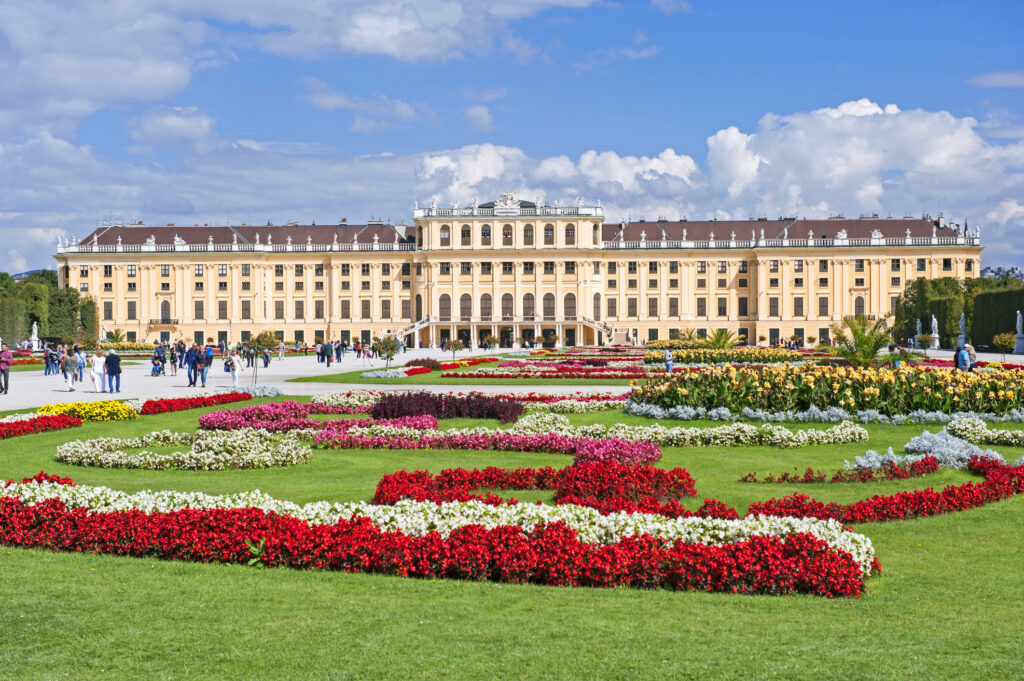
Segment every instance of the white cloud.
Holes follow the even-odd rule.
[[[692,3],[687,0],[651,0],[651,6],[656,9],[666,14],[672,14],[681,12],[689,14],[693,12],[693,8]]]
[[[382,128],[390,127],[396,122],[408,122],[421,118],[423,113],[427,111],[425,106],[418,107],[404,101],[381,95],[371,99],[347,94],[333,89],[319,79],[310,77],[302,79],[308,90],[302,97],[316,108],[323,110],[345,110],[354,112],[356,116],[351,129],[357,132],[371,133]]]
[[[565,154],[560,156],[550,157],[543,160],[538,164],[536,169],[533,173],[533,178],[540,182],[563,183],[569,182],[578,177],[579,173],[574,163]]]
[[[982,74],[971,78],[969,82],[975,85],[985,87],[1024,88],[1024,69],[1019,70],[1001,71]]]
[[[503,87],[484,90],[477,90],[473,88],[464,88],[460,93],[467,99],[482,102],[493,102],[505,98],[508,94],[508,89]]]
[[[639,60],[651,58],[660,53],[660,46],[649,43],[647,36],[642,31],[638,31],[634,34],[632,46],[604,48],[589,53],[580,61],[573,64],[576,71],[581,72],[605,66],[620,60]]]
[[[1005,225],[1009,222],[1024,218],[1024,205],[1019,205],[1016,199],[1008,199],[1000,202],[995,209],[987,214],[986,218],[1001,225]]]
[[[656,157],[621,156],[611,151],[602,152],[588,151],[581,156],[578,166],[581,173],[595,186],[605,187],[610,192],[620,191],[633,192],[639,190],[644,184],[667,180],[672,188],[692,187],[691,179],[697,172],[697,166],[691,157],[678,154],[672,149],[666,149]]]
[[[758,170],[762,162],[762,158],[747,147],[752,136],[743,134],[733,125],[707,138],[708,152],[708,164],[712,185],[720,189],[726,187],[729,198],[737,197],[756,180]]]
[[[215,119],[202,112],[196,107],[163,107],[148,112],[131,123],[129,127],[129,135],[136,141],[153,144],[160,144],[182,142],[199,142],[210,138],[214,131]]]
[[[488,107],[483,105],[472,105],[463,109],[462,116],[476,128],[481,131],[488,131],[493,130],[494,126],[493,117]]]

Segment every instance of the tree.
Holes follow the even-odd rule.
[[[493,350],[499,343],[499,339],[493,335],[489,334],[484,337],[483,341],[486,346],[489,350]]]
[[[891,335],[886,323],[886,317],[872,322],[862,315],[861,316],[846,318],[842,325],[832,325],[833,332],[836,344],[832,349],[834,353],[846,360],[852,367],[864,367],[871,366],[880,351],[892,342]]]
[[[813,345],[817,342],[815,341],[817,340],[815,336],[808,336],[806,340],[809,345]]]
[[[90,297],[82,297],[80,302],[79,313],[82,344],[87,346],[94,347],[99,338],[99,318],[97,306],[94,300]]]
[[[727,329],[717,329],[712,335],[708,341],[708,347],[715,349],[728,349],[737,345],[741,342],[739,337]]]
[[[53,287],[49,292],[47,335],[65,342],[69,342],[77,338],[80,328],[80,295],[77,290],[70,288],[58,289]]]
[[[927,351],[931,346],[935,338],[932,334],[928,333],[923,333],[917,337],[918,343],[920,344],[924,351],[925,356],[927,356]]]
[[[21,282],[18,287],[18,298],[24,301],[27,327],[31,327],[33,322],[38,324],[38,333],[40,337],[48,337],[49,303],[49,290],[44,283],[33,282]]]
[[[1005,357],[1006,353],[1014,349],[1016,345],[1016,337],[1014,333],[1008,332],[995,335],[992,340],[992,345],[1003,354],[1001,361],[1005,361]]]
[[[114,328],[116,329],[109,330],[107,334],[107,342],[116,343],[125,341],[125,332],[119,328]]]
[[[26,339],[29,335],[28,326],[26,322],[26,310],[24,301],[16,297],[1,297],[0,302],[0,337],[11,343]]]
[[[257,384],[259,361],[258,361],[264,350],[275,348],[278,342],[272,331],[263,331],[248,340],[248,345],[256,355],[257,361],[254,362],[253,384]]]
[[[382,339],[377,342],[377,349],[379,356],[384,359],[386,363],[386,367],[390,367],[391,362],[398,353],[399,349],[399,342],[394,338],[389,336]]]
[[[465,349],[464,343],[460,340],[452,340],[447,345],[447,350],[451,351],[453,356],[453,362],[455,359],[455,355],[456,353]]]

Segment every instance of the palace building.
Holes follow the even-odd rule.
[[[60,285],[74,287],[96,299],[102,328],[121,329],[133,340],[238,341],[269,329],[288,342],[324,339],[369,340],[389,333],[423,347],[456,338],[475,344],[492,334],[506,347],[547,336],[567,345],[636,342],[668,338],[674,330],[693,329],[702,336],[722,327],[745,337],[751,344],[789,338],[829,339],[831,326],[849,315],[889,316],[908,279],[976,276],[980,271],[980,234],[940,218],[754,219],[743,221],[634,221],[606,224],[600,204],[548,205],[519,200],[510,193],[483,205],[415,208],[411,225],[367,224],[237,226],[114,224],[101,226],[80,241],[59,242],[56,255]]]

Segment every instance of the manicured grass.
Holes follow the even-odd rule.
[[[20,372],[37,371],[40,376],[44,376],[45,368],[43,364],[32,364],[28,365],[17,365],[9,367],[12,373]],[[142,362],[136,361],[122,361],[121,366],[128,366],[140,364]],[[60,376],[59,370],[56,375]]]
[[[568,386],[601,385],[628,386],[630,379],[574,379],[524,378],[507,379],[501,378],[442,378],[441,373],[472,373],[484,367],[493,367],[497,364],[485,364],[449,370],[437,371],[400,378],[363,378],[362,373],[369,371],[383,369],[383,364],[378,361],[377,366],[351,371],[287,379],[291,382],[336,383],[370,385],[386,384],[391,385],[508,385],[512,386],[529,385],[564,385]],[[395,365],[391,368],[401,368]]]
[[[232,679],[639,679],[1019,679],[1024,631],[1024,569],[1024,500],[1019,497],[969,511],[926,519],[854,527],[872,538],[884,572],[871,580],[859,601],[539,587],[245,568],[0,548],[0,671],[0,677],[16,679],[201,678]],[[567,456],[487,452],[317,451],[310,463],[281,470],[207,472],[97,470],[54,463],[54,446],[69,439],[195,428],[197,417],[210,409],[143,417],[134,422],[103,424],[0,441],[0,477],[20,478],[42,470],[126,490],[170,488],[218,493],[256,488],[293,501],[369,499],[381,474],[404,468],[438,470],[445,467],[568,465]],[[714,496],[743,510],[750,502],[801,490],[820,499],[848,502],[875,494],[976,480],[965,472],[945,471],[918,480],[850,485],[755,485],[736,482],[745,472],[777,472],[810,466],[831,472],[865,449],[898,448],[923,427],[869,426],[870,442],[785,450],[767,448],[668,448],[661,466],[684,466],[694,477],[700,499]],[[571,421],[648,424],[652,421],[611,411],[570,416]],[[1010,461],[1022,456],[1024,449],[997,448]],[[515,495],[526,500],[551,498],[540,492]],[[457,425],[496,425],[492,422],[459,420]]]

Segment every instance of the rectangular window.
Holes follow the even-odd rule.
[[[295,290],[298,291],[303,291],[304,289],[304,282],[300,280],[296,280],[295,283]]]
[[[616,274],[617,272],[617,263],[615,262],[609,262],[608,265],[608,274]]]
[[[916,262],[916,270],[919,272],[925,272],[927,268],[926,258],[918,258]]]
[[[161,291],[170,291],[170,283],[166,282],[162,282],[161,285]],[[83,290],[88,291],[87,284],[82,284],[85,288],[81,290]]]
[[[274,290],[277,291],[283,291],[284,289],[284,282],[282,281],[278,281],[274,282]]]
[[[404,279],[401,283],[402,285],[402,289],[405,290],[411,290],[411,281],[405,280]]]
[[[601,272],[601,263],[597,262],[593,262],[593,273],[599,275]]]
[[[251,300],[242,300],[241,303],[241,318],[244,320],[251,320]]]
[[[127,320],[136,320],[137,316],[137,305],[136,301],[127,301]]]
[[[899,296],[890,296],[890,315],[894,316],[897,314],[897,310],[898,306]]]
[[[966,259],[965,262],[965,271],[968,272],[973,272],[973,259]]]
[[[225,264],[219,264],[218,267],[218,276],[222,277],[227,276],[228,272],[228,266]]]
[[[821,277],[818,281],[818,286],[821,287],[828,287],[829,285],[829,281],[828,277]]]
[[[137,340],[137,336],[136,332],[132,331],[128,331],[126,334],[127,341],[132,342],[136,342]]]
[[[228,319],[228,301],[224,300],[218,300],[218,320],[224,320]]]
[[[696,300],[696,316],[701,317],[707,317],[707,299],[703,297],[698,297]]]
[[[609,289],[610,288],[616,288],[617,286],[617,280],[615,279],[609,279],[607,284]]]
[[[638,317],[638,298],[627,298],[627,316],[632,317]]]
[[[80,266],[80,277],[84,278],[88,276],[88,267],[84,266]],[[164,267],[168,267],[166,266],[162,266],[162,272]]]
[[[675,297],[671,297],[669,300],[669,316],[674,317],[679,317],[679,298]]]
[[[648,288],[656,289],[658,286],[658,280],[653,278],[648,280]]]
[[[361,285],[361,290],[365,291],[369,291],[371,288],[371,282],[367,280],[360,281]]]
[[[726,297],[718,297],[717,299],[718,317],[726,317],[728,314],[728,301]]]
[[[386,299],[381,301],[381,317],[385,319],[391,319],[391,300]]]
[[[136,277],[137,270],[136,265],[127,265],[127,275],[130,279]]]
[[[170,274],[170,265],[160,265],[160,273],[161,277],[168,277]]]
[[[502,262],[502,275],[510,275],[514,274],[514,264],[511,262]]]
[[[728,271],[728,265],[727,261],[718,261],[718,274],[726,274]]]
[[[351,301],[347,300],[343,300],[341,303],[341,316],[343,319],[347,319],[351,318]]]
[[[390,290],[391,281],[389,280],[384,280],[382,281],[381,282],[381,286],[382,290]],[[370,282],[366,282],[367,284]]]
[[[726,278],[718,278],[717,281],[717,287],[720,288],[727,288],[728,286],[728,282]]]
[[[348,264],[341,264],[341,276],[347,277],[351,276],[351,266]]]
[[[404,263],[401,265],[400,276],[406,277],[411,276],[411,267],[409,263]]]
[[[103,320],[113,320],[113,301],[103,301]]]
[[[535,264],[532,262],[524,262],[523,267],[524,275],[533,275],[535,272]]]
[[[670,278],[669,281],[669,288],[678,288],[679,286],[679,279],[677,278]]]
[[[324,300],[314,300],[314,319],[324,319],[325,317]]]
[[[401,299],[401,315],[403,319],[409,320],[412,318],[411,309],[411,299]]]
[[[679,274],[679,261],[670,261],[669,266],[669,274]]]
[[[794,279],[794,286],[799,288],[804,286],[804,278],[802,277],[798,277]]]
[[[897,258],[891,259],[890,268],[891,272],[901,272],[901,260]]]
[[[798,259],[793,262],[794,268],[794,273],[802,273],[804,270],[804,262],[802,259]]]
[[[648,341],[654,341],[658,340],[659,334],[659,330],[656,328],[648,328]]]
[[[779,260],[769,260],[769,273],[779,273]]]
[[[707,288],[707,282],[706,278],[698,278],[696,281],[696,288],[701,289]]]
[[[371,300],[365,299],[361,301],[361,319],[371,319]]]
[[[707,265],[706,261],[697,261],[697,274],[705,274],[707,271]]]
[[[651,318],[658,318],[658,299],[653,297],[648,299],[648,316]]]
[[[113,267],[110,265],[104,265],[103,268],[103,276],[106,277],[111,277],[112,275]]]
[[[203,266],[202,264],[196,264],[194,267],[194,274],[198,277],[203,276],[204,271]]]
[[[863,278],[855,278],[855,287],[864,287],[865,285],[865,279]]]
[[[655,261],[650,261],[648,264],[648,270],[649,274],[656,274],[658,271],[658,263]]]
[[[112,292],[112,283],[110,282],[106,282],[104,283],[103,284],[103,288],[104,292]]]
[[[565,262],[565,275],[576,275],[576,262]]]
[[[294,264],[294,274],[296,277],[300,277],[304,275],[304,264]]]
[[[416,263],[416,275],[418,276],[422,275],[422,263]]]
[[[952,271],[952,258],[944,258],[942,264],[942,271],[947,272]]]
[[[627,263],[627,273],[632,275],[637,274],[638,270],[638,263],[634,261]]]
[[[195,283],[194,281],[194,289],[197,291],[203,291],[204,289],[204,282],[200,281],[196,281]]]
[[[274,301],[275,319],[285,319],[285,301],[281,300]]]
[[[488,262],[485,262],[480,264],[480,272],[482,276],[488,276],[492,275],[492,263]]]
[[[748,279],[746,278],[739,278],[737,282],[737,286],[740,288],[747,288],[748,286]]]
[[[801,296],[797,296],[793,298],[793,315],[801,318],[804,314],[804,298]]]
[[[460,275],[468,275],[472,274],[472,264],[468,262],[461,262],[460,265]]]
[[[439,271],[440,275],[451,275],[451,262],[440,262],[439,265]]]
[[[251,264],[241,264],[241,276],[246,277],[251,276]]]
[[[627,282],[627,288],[634,289],[636,289],[638,285],[638,280],[636,279],[628,279]]]
[[[227,291],[228,289],[228,282],[224,281],[219,281],[218,284],[218,290],[221,291]]]
[[[820,259],[818,264],[818,268],[820,273],[827,273],[829,270],[829,261],[826,259]]]
[[[294,303],[294,319],[304,319],[304,300],[295,300]]]
[[[769,316],[776,317],[780,316],[779,305],[779,297],[769,297]]]
[[[819,329],[817,339],[819,343],[824,344],[830,343],[830,330],[827,326]]]
[[[323,264],[314,264],[314,276],[319,277],[324,276],[324,268]]]
[[[769,281],[769,288],[778,288],[779,286],[779,278],[770,278]]]
[[[319,280],[314,282],[314,290],[317,291],[323,291],[324,289],[324,282]],[[384,282],[387,283],[391,283],[389,282]]]
[[[854,263],[855,267],[855,272],[865,272],[865,259],[855,259]]]
[[[902,286],[901,285],[901,277],[897,276],[895,277],[891,277],[891,286],[896,287]]]
[[[196,300],[194,303],[194,320],[200,320],[204,319],[204,301],[200,300]]]
[[[829,317],[829,298],[823,296],[818,298],[818,317]]]
[[[614,298],[609,298],[607,301],[607,316],[610,318],[615,318],[617,315],[617,300]]]
[[[548,275],[553,275],[555,272],[555,263],[552,261],[545,261],[543,264],[543,274]]]
[[[361,276],[370,276],[371,271],[370,264],[364,262],[361,266]]]
[[[274,273],[275,277],[280,277],[284,276],[284,265],[274,265]]]
[[[743,317],[748,316],[748,297],[740,297],[737,299],[738,307],[738,316]]]
[[[744,274],[748,273],[748,261],[740,261],[739,264],[738,271],[740,274]]]

